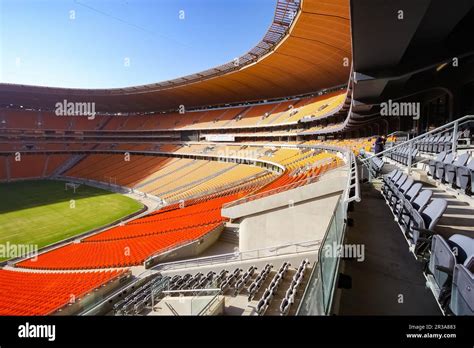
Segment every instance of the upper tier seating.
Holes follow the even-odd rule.
[[[281,125],[295,123],[305,118],[315,119],[336,112],[343,104],[346,97],[346,90],[328,93],[322,96],[301,98],[300,100],[286,101],[278,103],[233,107],[221,109],[197,111],[187,111],[184,115],[177,112],[152,115],[122,116],[111,116],[97,115],[93,120],[85,116],[66,116],[58,117],[52,113],[9,110],[8,113],[4,113],[0,121],[0,129],[37,130],[73,130],[80,131],[93,130],[116,131],[134,131],[182,129],[208,129],[238,127],[248,127]]]

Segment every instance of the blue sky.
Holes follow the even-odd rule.
[[[90,88],[105,88],[124,87],[158,82],[201,71],[232,60],[248,51],[262,38],[272,21],[277,0],[30,0],[0,0],[0,82],[61,87]],[[184,19],[180,19],[180,12],[184,10]]]

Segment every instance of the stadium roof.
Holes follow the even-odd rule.
[[[64,100],[83,102],[95,102],[97,112],[143,112],[172,110],[184,105],[187,109],[205,106],[277,98],[309,93],[347,83],[349,78],[352,59],[349,0],[278,0],[273,23],[260,43],[239,59],[205,71],[173,80],[147,85],[110,89],[75,89],[6,84],[0,84],[0,107],[22,106],[26,109],[53,110],[55,104]]]

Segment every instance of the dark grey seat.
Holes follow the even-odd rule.
[[[405,181],[399,188],[394,190],[387,193],[387,199],[389,203],[390,206],[394,206],[397,202],[400,196],[400,194],[402,195],[410,189],[414,183],[414,179],[410,177],[408,177]]]
[[[403,174],[404,173],[398,170],[395,170],[391,172],[383,177],[383,185],[381,189],[383,195],[385,195],[388,189],[389,189],[389,185],[390,185],[398,180]]]
[[[452,287],[449,308],[453,314],[457,315],[474,316],[474,256],[471,256],[466,265],[457,264],[454,266]]]
[[[376,177],[379,175],[384,165],[384,164],[383,160],[378,157],[374,157],[370,159],[370,169],[372,173],[373,176]]]
[[[403,174],[399,176],[399,178],[395,181],[391,182],[389,181],[386,186],[385,195],[385,196],[387,200],[387,203],[393,193],[398,191],[399,187],[401,187],[405,182],[408,178],[409,177],[405,174]]]
[[[438,300],[443,307],[445,307],[451,291],[453,271],[456,264],[469,264],[472,254],[474,250],[474,239],[463,235],[454,234],[447,241],[441,235],[434,235],[431,244],[431,253],[428,265],[427,272],[432,275],[435,283],[434,286],[438,288],[439,294]]]
[[[444,145],[446,141],[450,138],[450,135],[442,135],[433,143],[431,152],[436,153],[438,153],[444,150]]]
[[[416,211],[411,212],[409,228],[406,230],[407,232],[406,236],[411,242],[415,255],[420,255],[429,244],[434,233],[434,228],[446,210],[447,206],[447,202],[445,199],[435,198],[424,208],[420,212]]]
[[[455,154],[453,153],[449,153],[444,159],[442,162],[436,162],[436,169],[434,178],[442,180],[444,177],[445,169],[447,164],[452,164],[454,160],[455,156]]]
[[[406,199],[410,202],[412,202],[420,192],[422,188],[422,184],[420,183],[416,183],[412,185],[409,190],[405,193],[404,194],[405,199]]]
[[[441,162],[445,159],[446,155],[446,152],[442,152],[438,154],[435,159],[429,160],[428,166],[429,164],[428,171],[428,175],[430,175],[433,177],[435,176],[436,168],[436,163]]]
[[[412,216],[414,211],[420,211],[425,208],[431,198],[434,193],[430,190],[422,190],[412,201],[404,200],[400,203],[400,207],[398,213],[397,219],[400,224],[404,227],[406,233],[409,226],[411,216]]]
[[[453,184],[455,180],[456,176],[456,168],[459,167],[465,166],[469,158],[469,154],[468,153],[464,153],[464,154],[459,155],[455,161],[451,164],[446,164],[445,167],[444,173],[444,177],[443,181],[447,183]]]
[[[408,201],[410,203],[413,201],[420,192],[422,188],[422,184],[420,183],[414,183],[407,192],[403,193],[399,192],[398,195],[398,201],[393,205],[393,209],[394,213],[397,217],[397,221],[400,211],[404,205],[404,201]]]
[[[456,186],[461,189],[464,193],[468,193],[469,186],[471,188],[470,192],[474,194],[474,189],[473,184],[474,180],[474,158],[472,158],[466,166],[460,166],[455,168],[456,170]]]
[[[433,139],[428,145],[425,151],[428,152],[435,152],[435,147],[437,147],[437,145],[442,136],[441,134],[436,134]]]
[[[285,297],[282,301],[280,305],[280,314],[283,315],[287,315],[289,311],[291,305],[288,299],[288,298]]]

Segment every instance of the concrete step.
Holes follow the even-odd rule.
[[[226,224],[226,226],[219,239],[219,240],[234,244],[239,245],[239,225],[237,224]]]

